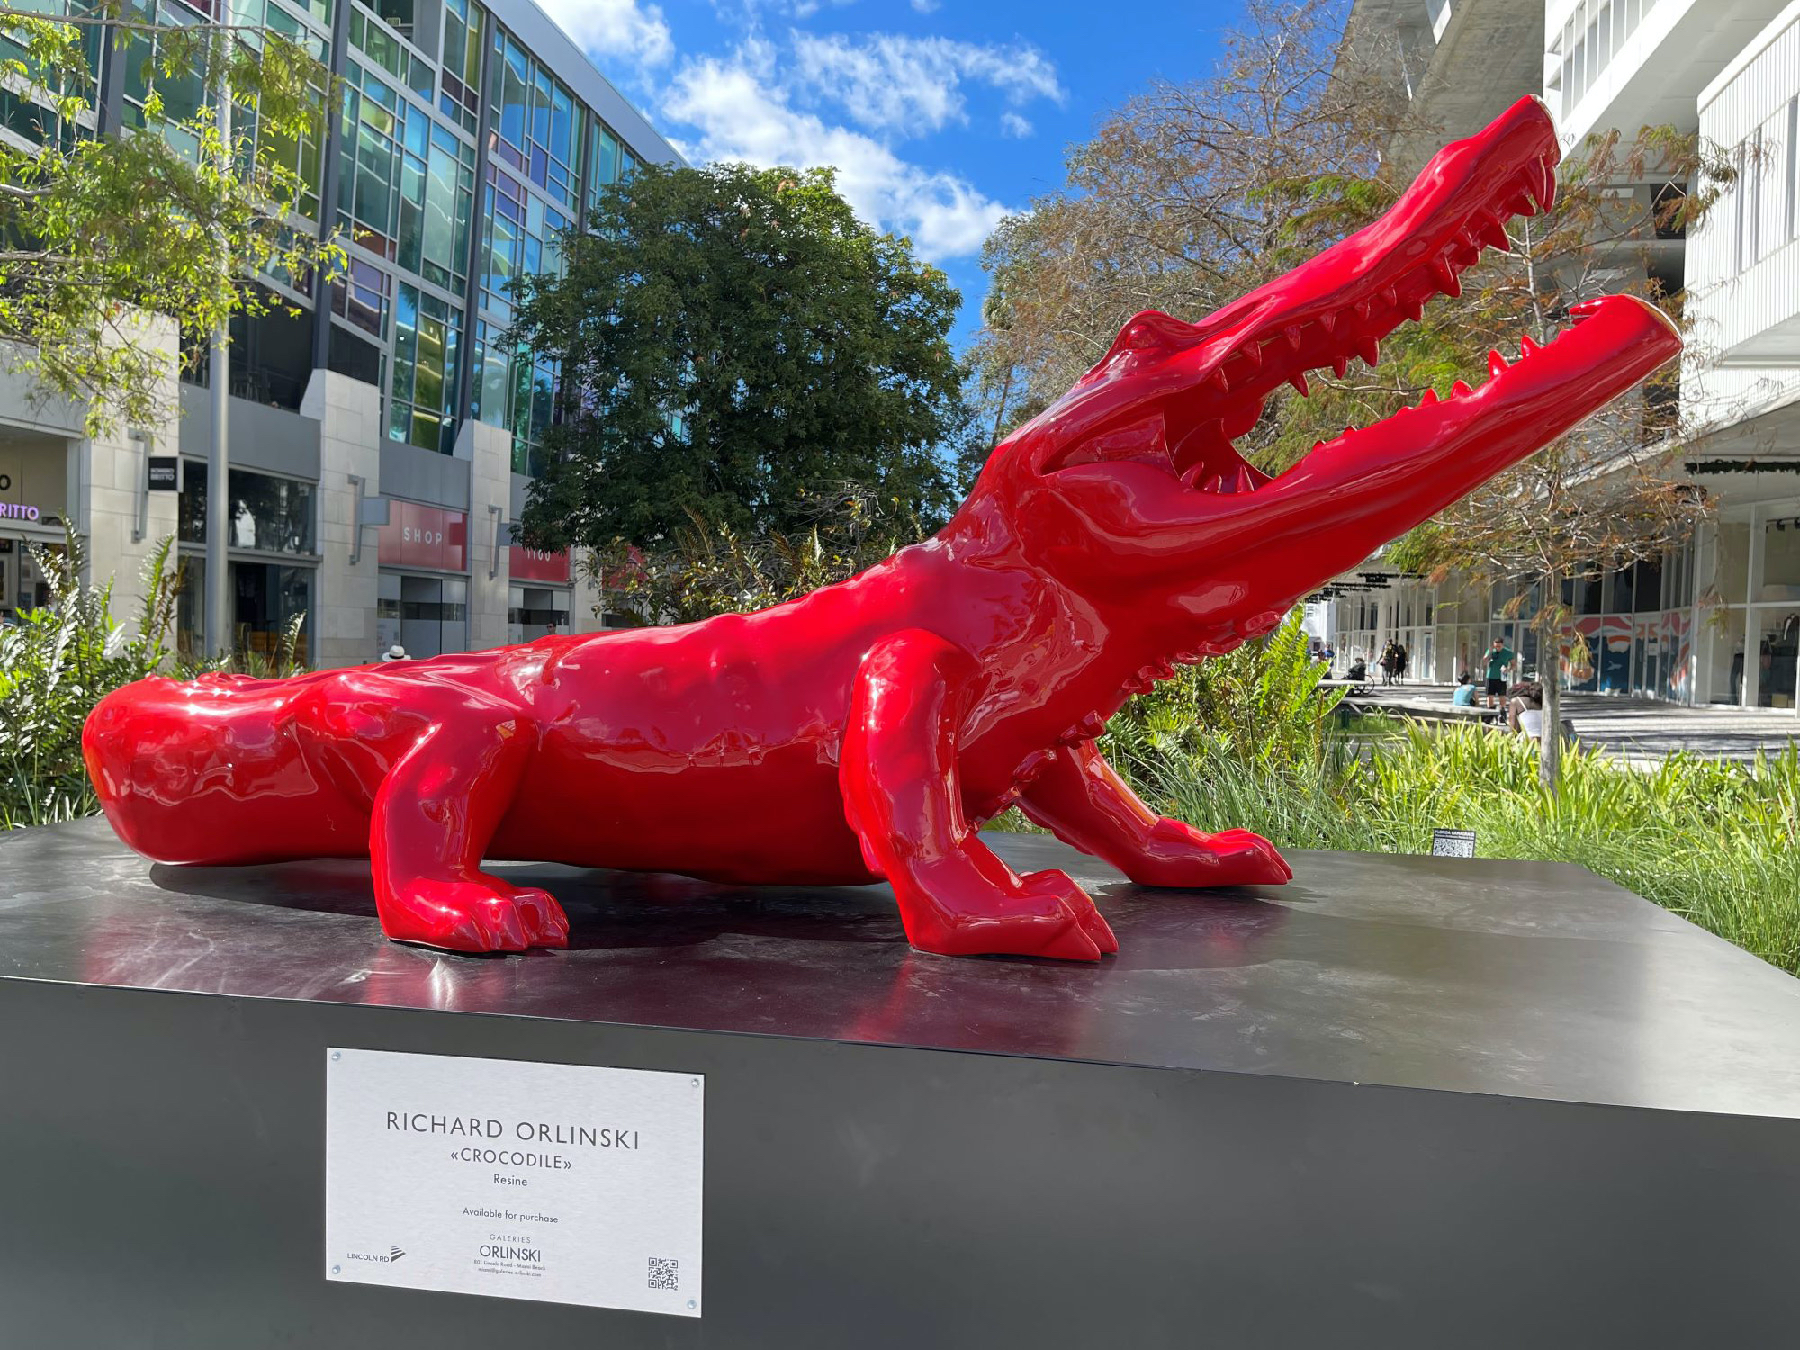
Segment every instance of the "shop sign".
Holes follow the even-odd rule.
[[[0,502],[0,520],[21,520],[36,522],[41,518],[40,507],[24,503]]]
[[[465,513],[399,500],[391,500],[389,522],[378,530],[378,559],[381,566],[452,572],[467,571],[467,518]]]
[[[567,585],[571,579],[570,553],[567,549],[552,553],[512,543],[508,550],[508,564],[510,581],[536,581]]]
[[[147,461],[149,490],[174,492],[180,490],[179,456],[150,456]]]

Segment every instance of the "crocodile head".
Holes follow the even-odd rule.
[[[1311,260],[1193,325],[1152,311],[1128,321],[1106,355],[1057,402],[995,449],[960,516],[973,523],[994,512],[1029,560],[1079,591],[1141,609],[1162,594],[1195,621],[1237,636],[1264,629],[1309,591],[1560,435],[1677,354],[1677,331],[1652,305],[1616,295],[1577,305],[1562,333],[1541,347],[1526,339],[1514,363],[1494,354],[1488,379],[1325,442],[1274,479],[1244,462],[1232,442],[1256,425],[1268,397],[1285,383],[1305,394],[1308,370],[1379,361],[1379,341],[1439,294],[1460,295],[1459,277],[1488,246],[1506,248],[1506,220],[1546,209],[1553,199],[1558,142],[1546,108],[1528,96],[1475,136],[1443,148],[1385,216]]]

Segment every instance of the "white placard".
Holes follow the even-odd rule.
[[[327,1051],[326,1275],[331,1280],[683,1315],[701,1316],[704,1080],[700,1075],[353,1049]]]

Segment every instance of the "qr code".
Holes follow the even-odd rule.
[[[650,1257],[648,1261],[648,1288],[654,1290],[665,1290],[674,1291],[679,1289],[678,1259]]]

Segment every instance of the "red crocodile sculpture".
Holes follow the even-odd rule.
[[[1620,296],[1579,304],[1556,340],[1492,362],[1492,379],[1326,442],[1275,480],[1247,465],[1233,449],[1276,388],[1355,355],[1374,365],[1379,339],[1457,281],[1485,245],[1505,247],[1504,220],[1549,205],[1559,151],[1548,112],[1528,97],[1475,137],[1447,146],[1381,220],[1193,326],[1152,311],[1131,319],[1103,359],[1057,403],[995,448],[969,497],[943,531],[849,580],[764,611],[681,626],[545,638],[526,645],[267,681],[231,676],[142,680],[103,699],[84,730],[85,759],[111,825],[132,848],[164,862],[229,865],[318,856],[370,856],[380,924],[389,937],[469,952],[565,946],[568,921],[553,897],[482,871],[484,857],[671,872],[735,883],[891,883],[909,941],[926,951],[1096,959],[1118,945],[1089,897],[1060,870],[1017,875],[978,838],[977,827],[1010,805],[1146,886],[1197,887],[1283,883],[1291,871],[1265,839],[1240,829],[1209,835],[1148,809],[1104,760],[1093,742],[1123,701],[1173,670],[1268,630],[1307,592],[1596,411],[1679,351],[1675,329],[1651,306]]]

